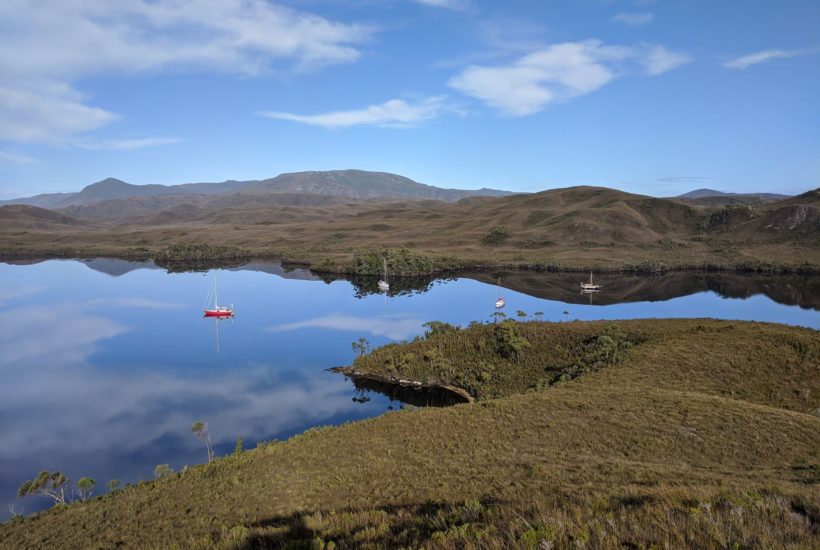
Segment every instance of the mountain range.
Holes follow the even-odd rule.
[[[391,173],[356,170],[334,170],[285,173],[269,179],[241,181],[231,180],[218,183],[190,183],[178,185],[134,185],[115,178],[108,178],[87,186],[79,192],[44,194],[0,202],[0,204],[25,204],[49,209],[86,206],[104,201],[137,197],[176,197],[180,198],[225,196],[243,194],[258,199],[263,195],[315,195],[360,200],[383,199],[427,199],[451,202],[473,196],[506,196],[512,192],[490,189],[466,190],[441,188],[419,183],[408,178]],[[171,200],[169,205],[180,202]]]

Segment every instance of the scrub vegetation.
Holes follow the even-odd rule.
[[[14,519],[0,526],[0,547],[282,548],[579,548],[719,547],[724,548],[816,548],[820,543],[820,338],[814,330],[770,324],[695,319],[557,323],[511,322],[462,328],[433,322],[425,339],[364,352],[353,365],[356,371],[461,384],[480,398],[475,402],[443,408],[408,408],[344,426],[314,429],[283,442],[271,442],[208,463],[28,517]]]
[[[166,207],[132,197],[56,211],[25,205],[0,206],[0,257],[13,258],[60,256],[149,258],[168,263],[213,260],[224,262],[251,256],[281,259],[327,272],[378,275],[386,249],[392,274],[415,275],[461,268],[504,267],[549,270],[580,270],[661,271],[680,268],[764,271],[818,272],[820,259],[820,191],[754,206],[703,207],[671,199],[661,199],[595,187],[575,187],[528,194],[497,197],[471,197],[452,203],[431,200],[387,199],[361,200],[306,194],[299,203],[263,202],[254,194],[249,201]]]

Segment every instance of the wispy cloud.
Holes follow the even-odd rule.
[[[262,0],[193,0],[182,2],[175,0],[133,0],[122,2],[69,2],[61,0],[16,0],[0,3],[0,21],[15,21],[0,34],[0,73],[4,77],[0,89],[0,139],[21,142],[64,143],[74,136],[99,128],[117,119],[117,114],[89,104],[90,100],[74,89],[74,81],[97,74],[128,74],[177,69],[216,71],[253,76],[280,68],[306,70],[326,65],[356,61],[361,54],[359,46],[373,35],[375,29],[366,25],[342,23]]]
[[[671,51],[661,46],[653,45],[646,47],[638,60],[645,68],[649,75],[659,75],[677,68],[691,61],[691,57],[685,54]]]
[[[611,21],[625,24],[630,26],[637,27],[646,25],[650,23],[654,20],[654,14],[647,12],[623,12],[615,15]]]
[[[331,112],[311,115],[301,115],[287,112],[265,111],[257,113],[262,116],[274,119],[290,121],[333,129],[339,129],[362,125],[397,128],[407,128],[437,117],[445,110],[445,98],[441,96],[428,98],[414,103],[399,99],[393,99],[381,104],[369,106],[361,109]]]
[[[138,297],[134,298],[103,298],[85,301],[81,305],[91,307],[121,308],[159,310],[164,310],[181,309],[188,306],[182,303],[153,300]]]
[[[4,311],[4,316],[14,321],[5,324],[0,340],[3,344],[4,353],[0,357],[0,369],[6,366],[20,363],[24,361],[30,364],[49,363],[57,358],[63,362],[83,361],[97,349],[98,342],[127,332],[128,328],[114,321],[90,314],[75,306],[67,304],[53,304],[48,306],[32,306]]]
[[[318,328],[349,332],[366,333],[376,336],[383,336],[393,340],[403,340],[422,333],[422,321],[416,318],[403,316],[394,316],[362,317],[340,314],[320,317],[299,322],[290,323],[271,326],[266,329],[267,332],[286,332],[312,328]]]
[[[147,138],[112,140],[91,141],[87,140],[78,141],[76,145],[81,148],[93,150],[135,150],[150,147],[179,143],[183,141],[182,139],[170,137],[151,137]]]
[[[64,85],[46,86],[35,91],[19,87],[12,88],[0,85],[0,140],[22,142],[59,143],[76,134],[91,131],[110,123],[119,117],[115,114],[100,108],[85,105],[80,94]],[[0,50],[4,47],[0,38]]]
[[[697,176],[673,176],[669,177],[657,178],[657,182],[668,183],[696,183],[714,179],[713,177]]]
[[[439,8],[461,11],[469,9],[472,5],[471,0],[415,0],[416,3]]]
[[[13,153],[6,151],[0,150],[0,163],[13,165],[20,166],[32,164],[36,163],[38,161],[35,158],[24,155]]]
[[[549,103],[579,96],[598,90],[628,70],[627,63],[637,64],[647,75],[658,75],[683,65],[691,60],[689,56],[671,51],[661,46],[648,44],[633,47],[603,44],[597,40],[555,44],[528,54],[511,64],[498,66],[471,66],[449,80],[448,85],[511,116],[526,116],[540,111]]]
[[[30,285],[11,286],[5,285],[0,288],[0,307],[6,302],[9,302],[21,297],[27,296],[41,292],[44,288],[40,286]]]
[[[819,50],[790,50],[770,49],[735,58],[724,63],[723,66],[730,69],[743,70],[750,66],[776,59],[788,58],[817,53]]]

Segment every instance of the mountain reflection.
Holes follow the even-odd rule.
[[[820,275],[744,273],[727,272],[675,271],[655,274],[635,273],[603,273],[596,275],[596,280],[603,285],[602,291],[591,297],[580,293],[579,283],[587,277],[587,273],[496,270],[468,271],[433,276],[391,277],[388,297],[396,297],[429,292],[435,284],[465,278],[495,285],[500,276],[504,287],[533,297],[576,304],[608,305],[620,303],[668,300],[707,291],[714,292],[724,298],[747,298],[757,295],[763,295],[778,303],[820,310]],[[284,266],[281,262],[264,260],[223,263],[199,262],[195,265],[176,264],[167,271],[172,273],[201,272],[210,269],[222,268],[232,271],[250,271],[270,274],[287,280],[323,281],[328,284],[334,281],[348,281],[353,285],[355,296],[359,298],[382,293],[377,286],[378,277],[315,273],[306,268]],[[150,261],[140,262],[116,259],[78,260],[89,269],[116,277],[122,276],[137,270],[166,270],[166,266],[160,266]],[[43,262],[38,260],[6,261],[10,265],[31,265]],[[1,304],[4,291],[0,291]]]

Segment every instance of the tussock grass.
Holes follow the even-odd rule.
[[[554,324],[523,323],[520,329],[533,344],[521,354],[521,366],[508,358],[494,362],[496,371],[535,370],[538,356],[546,367],[560,363],[548,356],[555,341],[568,348],[613,326],[623,334],[642,337],[618,360],[561,383],[534,389],[511,374],[489,379],[481,388],[488,396],[478,402],[445,408],[403,410],[334,428],[323,428],[117,492],[0,525],[0,547],[81,547],[358,548],[407,547],[450,548],[631,547],[817,547],[820,542],[820,437],[818,355],[820,340],[816,331],[779,325],[694,319]],[[458,349],[460,338],[479,338],[488,327],[472,327],[438,342],[436,337],[404,346],[408,350],[441,344],[443,350]],[[453,359],[453,368],[469,364]]]

